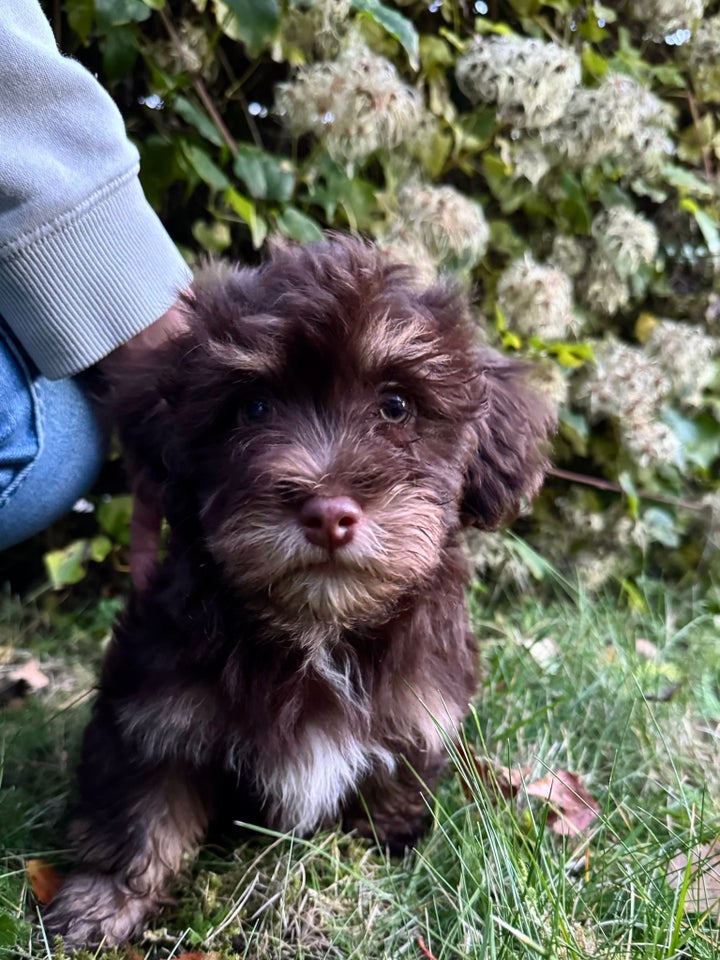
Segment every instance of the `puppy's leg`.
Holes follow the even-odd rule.
[[[87,731],[80,774],[81,794],[79,814],[70,827],[77,854],[77,866],[44,914],[44,925],[49,936],[62,935],[67,946],[74,947],[118,944],[142,933],[145,919],[164,902],[167,881],[177,872],[186,853],[194,851],[205,833],[208,820],[208,803],[196,774],[174,763],[153,769],[143,766],[121,742],[115,729],[96,716]]]
[[[359,796],[353,799],[344,812],[343,827],[348,831],[353,830],[360,836],[376,840],[381,848],[388,849],[391,854],[401,854],[423,834],[429,815],[426,799],[434,788],[445,765],[444,755],[440,752],[424,752],[415,752],[406,760],[402,757],[398,758],[397,768],[391,773],[382,771],[369,777],[360,787]]]

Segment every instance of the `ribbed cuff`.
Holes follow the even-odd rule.
[[[90,367],[165,313],[192,279],[190,271],[143,194],[134,169],[103,188],[70,213],[0,249],[0,312],[40,371],[51,380],[70,376]]]

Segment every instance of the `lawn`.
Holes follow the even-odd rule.
[[[177,884],[175,903],[154,920],[144,940],[129,950],[99,952],[97,957],[170,958],[187,952],[262,960],[338,958],[416,958],[420,960],[574,958],[715,958],[720,950],[717,899],[720,895],[720,850],[711,845],[720,832],[720,619],[703,601],[649,587],[645,593],[593,599],[566,586],[554,600],[494,599],[477,587],[471,597],[475,625],[481,639],[482,689],[462,737],[448,731],[449,772],[432,805],[432,823],[426,840],[403,860],[389,860],[358,840],[333,831],[307,841],[246,830],[204,849]],[[73,760],[88,707],[88,690],[116,605],[113,600],[82,609],[60,602],[50,617],[36,602],[22,605],[5,596],[0,614],[0,659],[18,659],[22,650],[37,658],[50,684],[0,710],[0,957],[62,957],[36,927],[37,910],[24,865],[32,857],[64,865],[62,821],[72,786]]]

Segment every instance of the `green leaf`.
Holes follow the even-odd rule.
[[[102,32],[107,32],[109,27],[144,21],[151,17],[151,9],[141,0],[95,0],[95,10],[98,26]]]
[[[70,27],[78,36],[84,45],[87,42],[90,36],[95,18],[95,5],[94,0],[66,0],[65,9]]]
[[[109,538],[103,535],[99,535],[92,538],[89,545],[89,557],[92,561],[101,562],[110,554],[113,548],[113,543]]]
[[[251,196],[257,199],[264,199],[287,203],[292,197],[295,185],[295,172],[291,161],[285,158],[274,156],[259,148],[248,144],[239,145],[233,164],[234,173],[244,182]]]
[[[219,254],[228,249],[232,241],[231,233],[228,224],[221,221],[215,220],[210,223],[203,220],[198,220],[193,223],[191,228],[193,236],[202,249],[212,254]]]
[[[207,140],[218,147],[224,147],[224,141],[215,124],[209,116],[199,107],[183,96],[177,96],[174,102],[175,112],[184,120],[193,127]]]
[[[708,470],[720,455],[720,424],[710,413],[702,413],[693,419],[673,408],[665,408],[662,413],[662,420],[671,428],[681,442],[683,458],[688,462],[694,464],[702,470]]]
[[[419,41],[417,32],[411,21],[396,10],[385,6],[377,0],[352,0],[352,7],[372,20],[383,28],[400,43],[407,53],[410,64],[416,71],[419,67]]]
[[[231,186],[225,191],[223,198],[230,208],[249,226],[253,245],[257,249],[261,246],[267,234],[267,223],[263,218],[259,217],[254,203]]]
[[[130,542],[130,536],[129,532],[133,506],[133,498],[129,495],[118,495],[100,503],[97,509],[97,519],[100,529],[115,542],[128,546]]]
[[[198,146],[188,143],[183,143],[183,153],[192,168],[203,181],[214,190],[225,190],[229,185],[229,179],[225,174],[213,161],[204,149]]]
[[[662,173],[664,180],[680,192],[700,197],[711,197],[715,195],[715,188],[710,184],[696,175],[692,170],[669,163],[663,166]]]
[[[103,66],[105,77],[110,82],[123,79],[131,73],[139,54],[139,48],[137,38],[131,26],[117,26],[110,29],[102,44]]]
[[[322,240],[324,235],[322,229],[315,220],[293,207],[287,207],[277,218],[277,225],[281,232],[290,238],[302,243]]]
[[[226,0],[220,2],[215,3],[217,21],[223,32],[235,39],[239,39],[246,45],[251,56],[256,56],[261,53],[275,33],[279,20],[279,7],[276,0]]]
[[[150,9],[155,10],[160,10],[164,9],[165,5],[165,0],[142,0]]]
[[[51,551],[45,554],[43,558],[45,566],[53,588],[57,589],[80,582],[86,575],[86,563],[90,554],[90,541],[86,539],[74,541],[62,549]]]

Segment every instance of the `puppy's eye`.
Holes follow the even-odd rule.
[[[257,424],[267,420],[272,411],[272,403],[267,397],[258,397],[250,400],[245,403],[242,409],[242,416],[248,423]]]
[[[401,424],[406,422],[412,414],[413,410],[411,402],[400,393],[388,392],[382,396],[379,407],[379,411],[381,416],[385,421],[396,424]]]

